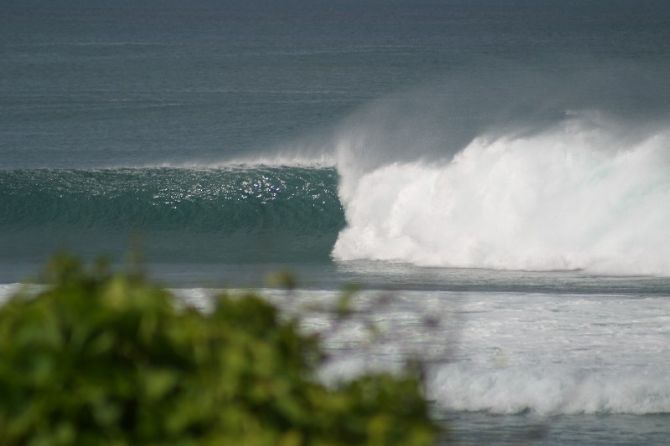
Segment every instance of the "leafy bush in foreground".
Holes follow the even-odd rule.
[[[76,261],[65,256],[53,264],[46,275],[50,285],[35,296],[19,292],[0,308],[0,444],[5,445],[258,445],[392,445],[415,446],[434,444],[436,430],[427,413],[427,404],[421,394],[418,380],[414,376],[368,375],[334,388],[325,387],[313,376],[322,356],[317,338],[300,334],[296,321],[282,321],[274,307],[252,294],[239,297],[219,296],[212,312],[203,313],[179,304],[169,292],[148,282],[139,274],[111,274],[103,267],[87,271]]]

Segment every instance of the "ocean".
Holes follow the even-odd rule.
[[[22,280],[32,280],[51,253],[66,249],[88,260],[103,254],[121,265],[132,251],[141,253],[149,273],[189,302],[206,307],[209,296],[224,287],[258,289],[287,312],[303,312],[305,331],[329,331],[329,315],[304,309],[316,302],[332,302],[344,286],[357,284],[357,317],[324,340],[332,358],[322,370],[325,381],[353,375],[367,369],[391,369],[416,356],[427,363],[426,390],[436,418],[448,425],[455,444],[660,445],[670,442],[670,5],[661,0],[506,0],[218,1],[141,1],[5,0],[0,5],[0,299],[6,298]],[[300,284],[293,295],[272,287],[265,278],[276,271],[292,271]],[[372,320],[381,330],[372,344],[365,327]]]

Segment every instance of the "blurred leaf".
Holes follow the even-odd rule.
[[[334,388],[324,386],[316,379],[318,363],[324,357],[316,335],[302,335],[298,322],[280,317],[277,309],[253,293],[235,297],[224,294],[215,299],[213,311],[205,314],[176,304],[173,295],[144,279],[139,265],[127,274],[112,274],[104,260],[87,269],[71,256],[61,255],[52,260],[43,275],[49,284],[34,296],[22,289],[0,307],[0,443],[4,446],[35,445],[125,445],[208,445],[291,446],[324,445],[381,445],[426,446],[434,444],[436,428],[428,416],[428,405],[422,395],[420,381],[412,370],[400,375],[367,375]],[[336,312],[343,318],[350,313],[354,289],[343,293]],[[273,278],[275,284],[291,290],[297,285],[294,276],[282,272]]]

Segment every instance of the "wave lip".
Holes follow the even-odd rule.
[[[314,155],[287,153],[280,152],[275,154],[257,154],[245,157],[240,157],[223,160],[202,162],[203,161],[181,162],[165,162],[144,166],[146,168],[156,167],[163,168],[195,169],[204,170],[220,170],[224,169],[231,170],[256,169],[285,169],[289,168],[322,170],[334,168],[336,163],[334,158],[330,155],[325,153]]]
[[[604,273],[670,275],[670,160],[670,132],[664,129],[634,138],[620,138],[626,132],[614,123],[575,116],[544,131],[532,134],[507,133],[500,136],[479,136],[449,161],[389,163],[362,173],[341,169],[340,193],[348,225],[340,234],[332,254],[338,260],[368,259],[407,262],[423,266],[445,266],[532,270],[585,270]]]

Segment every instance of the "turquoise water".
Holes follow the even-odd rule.
[[[59,170],[49,169],[0,170],[0,242],[5,248],[3,261],[39,260],[58,250],[70,249],[89,256],[104,254],[121,258],[128,248],[129,237],[135,237],[148,260],[166,262],[278,262],[282,260],[327,262],[338,232],[344,225],[344,216],[337,194],[337,175],[334,169],[258,168],[217,170],[152,168],[148,169]]]
[[[134,2],[7,0],[0,5],[0,292],[6,296],[18,281],[33,275],[53,251],[66,248],[88,258],[104,253],[121,263],[131,246],[140,246],[152,274],[190,299],[200,299],[223,285],[264,287],[267,273],[288,268],[298,275],[305,298],[331,299],[344,282],[362,284],[361,306],[397,334],[377,351],[366,351],[355,327],[327,345],[334,355],[345,350],[345,361],[331,367],[342,373],[355,373],[364,363],[393,368],[408,348],[449,354],[433,363],[429,397],[435,401],[435,416],[449,421],[462,444],[666,444],[670,403],[669,367],[670,245],[670,9],[665,1],[448,0],[444,1],[259,1]],[[424,333],[416,322],[427,312],[444,322],[436,333]],[[392,293],[399,303],[390,309],[370,304],[377,292]],[[289,312],[292,306],[269,288],[265,291]],[[305,329],[329,323],[312,314]]]

